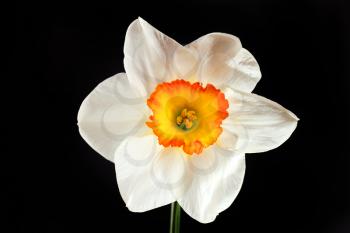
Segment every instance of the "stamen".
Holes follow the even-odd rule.
[[[188,111],[185,107],[181,112],[179,116],[177,116],[176,121],[177,125],[182,129],[188,129],[192,128],[193,124],[193,122],[197,119],[196,112],[192,110]]]
[[[181,124],[183,120],[183,117],[181,116],[177,116],[177,119],[176,120],[178,125],[182,125]]]

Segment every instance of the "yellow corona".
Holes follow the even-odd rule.
[[[203,149],[215,143],[218,137],[222,133],[221,123],[228,115],[227,109],[229,105],[223,93],[212,85],[208,83],[204,88],[199,82],[193,83],[179,79],[171,82],[165,82],[158,85],[147,101],[149,107],[153,113],[146,124],[150,127],[158,138],[159,143],[165,147],[172,146],[182,147],[183,151],[189,155],[201,153]]]

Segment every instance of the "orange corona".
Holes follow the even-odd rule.
[[[182,147],[183,151],[189,155],[201,153],[203,149],[215,143],[218,137],[222,133],[221,123],[228,115],[227,109],[229,105],[223,93],[212,85],[208,84],[204,87],[198,82],[192,84],[184,80],[176,80],[171,82],[165,82],[158,85],[147,101],[149,107],[153,113],[146,124],[150,127],[158,138],[159,143],[165,147],[172,146]]]

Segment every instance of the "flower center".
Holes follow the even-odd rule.
[[[161,83],[158,85],[147,101],[147,103],[153,114],[149,117],[150,121],[145,122],[153,131],[158,138],[159,143],[165,147],[171,146],[182,147],[183,151],[189,155],[196,154],[200,154],[204,148],[206,148],[215,143],[222,131],[221,124],[224,119],[228,116],[228,103],[223,93],[212,85],[208,83],[204,88],[199,82],[193,83],[183,80],[173,80],[175,81]]]
[[[196,112],[192,110],[188,111],[187,112],[187,108],[184,108],[178,116],[177,115],[176,122],[177,124],[181,129],[186,130],[191,129],[193,125],[195,120],[197,120]]]

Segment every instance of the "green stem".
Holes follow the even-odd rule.
[[[170,223],[170,233],[180,233],[180,229],[181,215],[181,209],[180,205],[176,202],[175,202],[171,204],[171,208]]]

